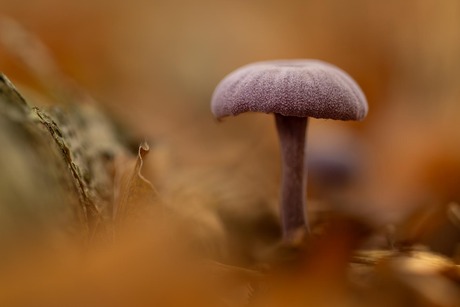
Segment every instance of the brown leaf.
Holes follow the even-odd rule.
[[[460,301],[460,297],[457,287],[450,279],[454,279],[458,276],[459,270],[458,266],[450,259],[430,252],[420,251],[415,251],[408,254],[395,257],[391,262],[392,266],[397,270],[399,278],[404,282],[418,294],[437,306],[453,306]]]

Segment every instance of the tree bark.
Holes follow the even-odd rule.
[[[31,107],[13,85],[4,75],[0,75],[0,240],[9,240],[19,233],[38,234],[41,230],[60,229],[67,233],[82,234],[88,239],[104,226],[104,221],[110,218],[113,193],[113,161],[117,156],[131,154],[128,148],[119,137],[114,124],[94,104],[68,104],[64,106],[45,108]]]

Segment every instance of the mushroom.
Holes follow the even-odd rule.
[[[340,120],[361,120],[366,116],[368,108],[366,98],[357,83],[344,71],[330,64],[317,60],[305,60],[286,60],[259,62],[244,66],[227,75],[217,86],[212,96],[211,107],[212,112],[217,119],[246,112],[253,112],[274,113],[280,142],[282,165],[281,200],[280,201],[283,237],[285,241],[294,240],[299,233],[309,232],[309,226],[306,217],[306,173],[304,166],[305,137],[309,117]]]

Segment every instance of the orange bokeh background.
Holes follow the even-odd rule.
[[[181,0],[77,1],[39,0],[34,2],[1,0],[1,15],[12,17],[37,36],[48,46],[62,70],[141,137],[145,136],[157,145],[160,166],[152,167],[156,183],[160,187],[197,169],[204,170],[205,176],[245,178],[251,183],[236,184],[236,189],[248,189],[276,200],[279,175],[277,142],[272,118],[265,115],[248,114],[217,124],[208,109],[214,86],[230,71],[249,62],[283,58],[316,58],[330,62],[346,70],[362,87],[369,101],[370,111],[367,120],[355,124],[313,120],[309,132],[309,149],[337,142],[343,132],[359,142],[364,170],[351,199],[359,199],[363,209],[386,221],[401,218],[411,209],[423,205],[437,205],[460,200],[460,131],[458,116],[460,108],[460,4],[457,0],[435,1],[431,0],[387,1],[354,0],[270,1]],[[40,82],[7,50],[0,45],[0,69],[21,86],[43,91]],[[226,179],[212,179],[210,184],[223,185]],[[189,186],[202,180],[192,175]]]

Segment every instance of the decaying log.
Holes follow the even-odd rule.
[[[130,155],[129,151],[117,135],[114,124],[93,104],[78,104],[46,108],[33,107],[21,96],[5,75],[0,75],[0,168],[2,172],[0,179],[0,237],[11,238],[13,233],[34,229],[32,233],[40,229],[57,227],[61,230],[65,229],[69,232],[91,235],[102,226],[104,221],[111,218],[112,212],[114,176],[113,162],[117,157]]]

